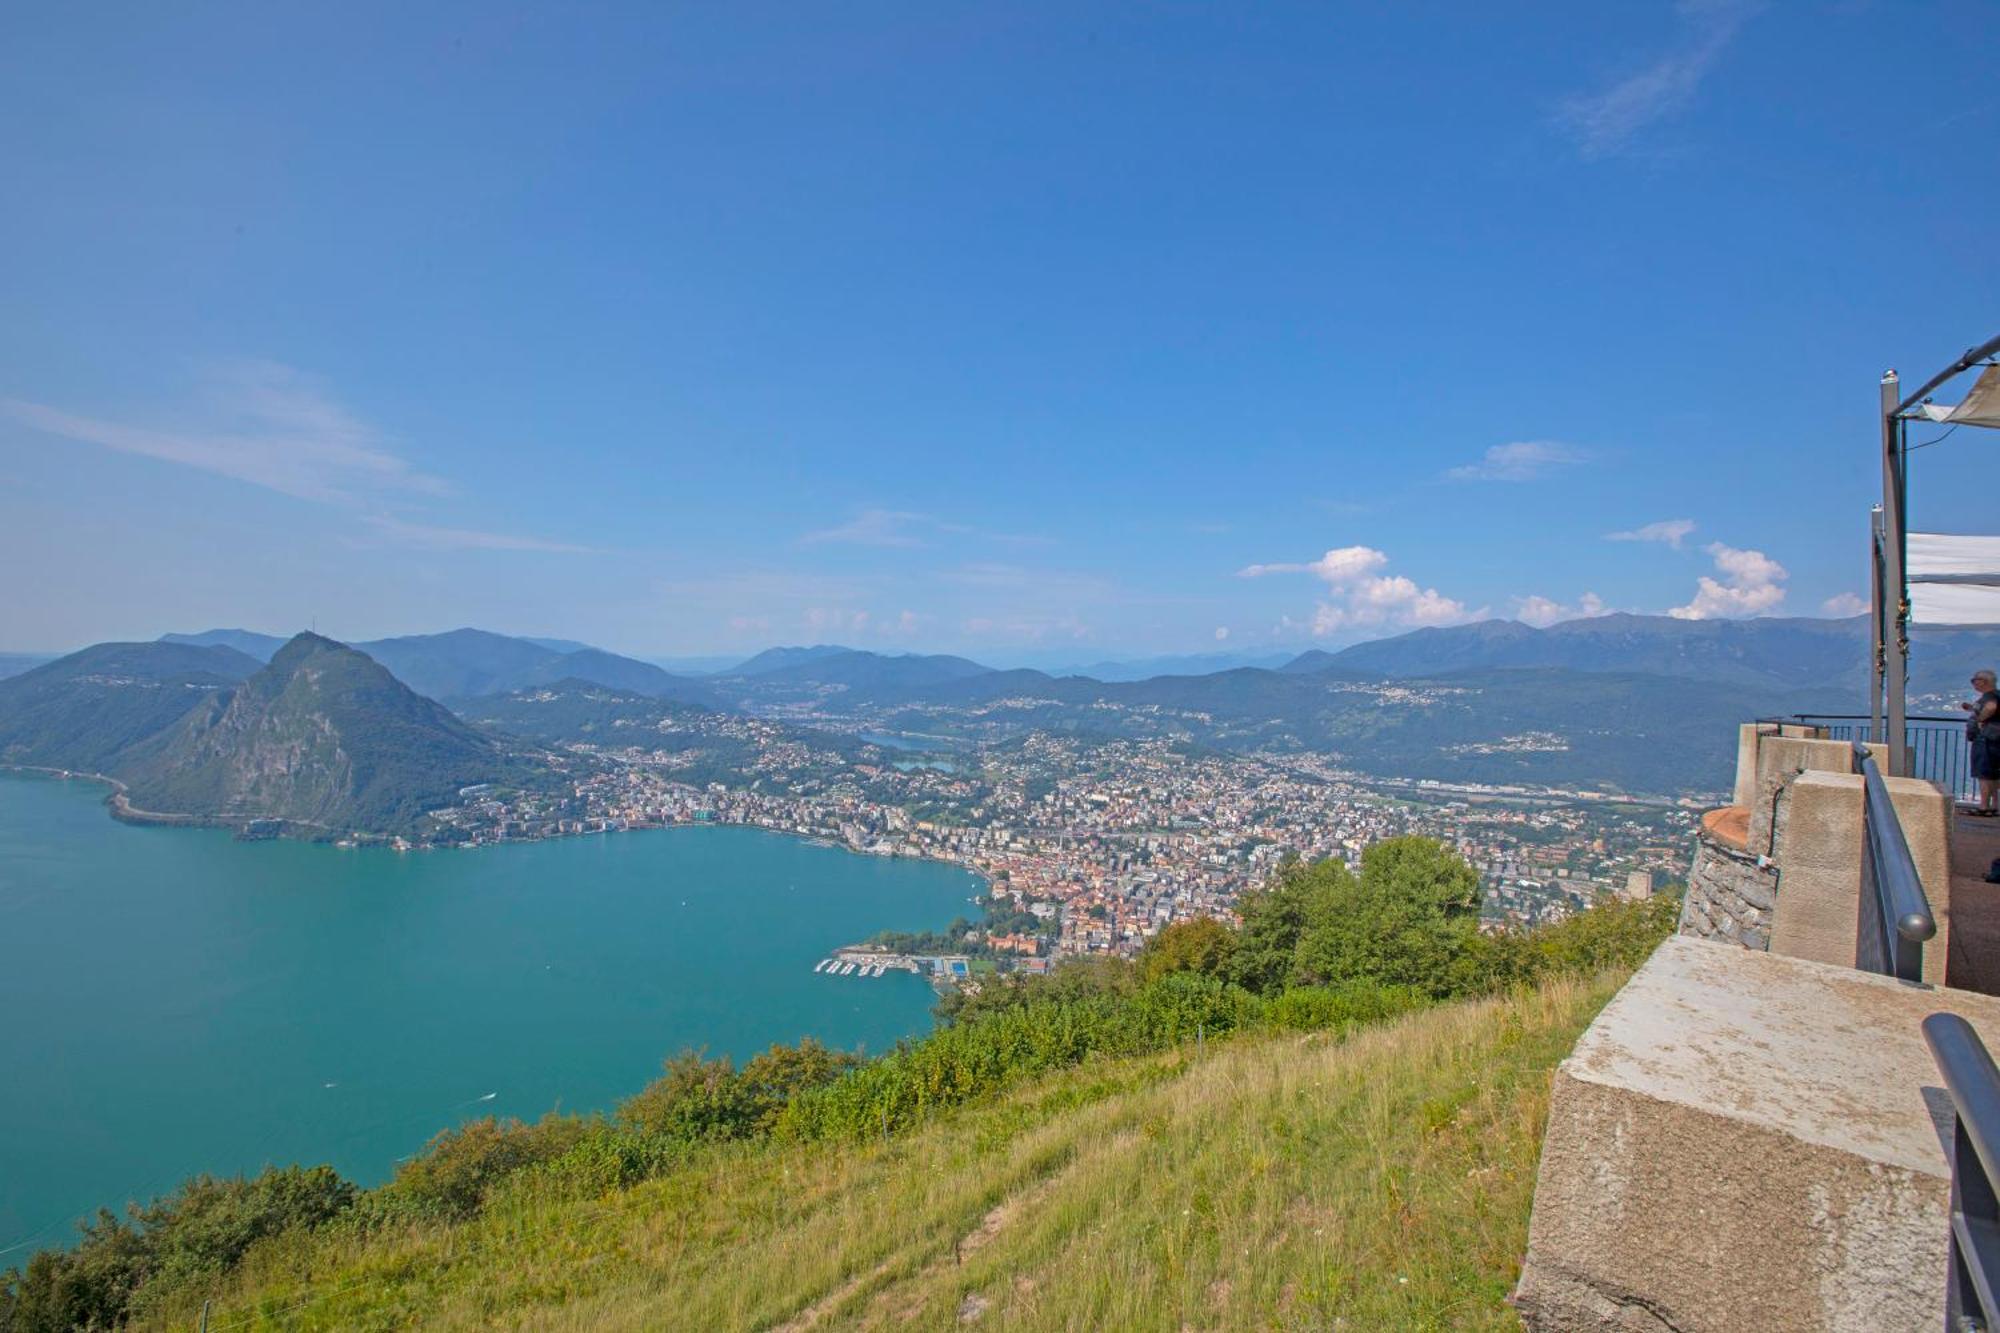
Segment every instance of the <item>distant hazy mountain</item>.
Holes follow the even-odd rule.
[[[353,645],[378,661],[417,693],[436,699],[455,700],[497,694],[566,679],[579,679],[620,689],[693,703],[706,703],[714,697],[704,685],[671,674],[654,665],[586,646],[562,651],[539,642],[468,628],[439,634],[399,637]]]
[[[1562,622],[1542,629],[1503,619],[1445,628],[1429,628],[1328,653],[1316,650],[1301,655],[1282,669],[1289,674],[1335,669],[1401,678],[1501,668],[1557,668],[1587,672],[1635,672],[1706,681],[1788,689],[1827,688],[1851,693],[1850,711],[1864,706],[1869,672],[1869,629],[1867,616],[1838,619],[1769,617],[1740,620],[1682,620],[1671,617],[1618,614]],[[1970,631],[1919,631],[1912,635],[1910,695],[1962,695],[1971,669],[2000,660],[2000,634]]]
[[[793,702],[838,697],[844,704],[888,702],[910,698],[951,682],[995,675],[992,669],[964,658],[946,655],[884,655],[864,650],[786,650],[797,654],[789,664],[770,666],[747,675],[735,673],[713,679],[714,688],[726,699],[736,702]]]
[[[733,655],[695,655],[691,656],[653,656],[642,659],[671,673],[685,678],[706,676],[734,672],[743,665],[744,659]]]
[[[287,640],[281,637],[240,629],[213,629],[196,634],[165,634],[158,642],[203,646],[226,646],[266,663]]]
[[[1293,660],[1289,654],[1206,653],[1202,654],[1158,656],[1127,660],[1104,660],[1080,666],[1047,668],[1048,674],[1056,676],[1080,676],[1108,682],[1136,681],[1164,675],[1199,675],[1246,667],[1277,669]]]
[[[20,653],[0,653],[0,680],[19,675],[56,659],[56,654]]]
[[[835,645],[778,647],[765,650],[727,670],[724,674],[741,677],[756,676],[797,666],[820,659],[853,653],[857,650]]]
[[[260,662],[232,648],[156,642],[98,644],[0,682],[0,762],[108,773],[130,747],[169,729],[198,704],[258,671]]]
[[[452,802],[461,787],[506,776],[511,764],[495,740],[461,721],[442,706],[415,693],[366,654],[309,632],[286,643],[266,665],[232,689],[212,691],[175,725],[128,749],[116,763],[133,805],[143,810],[210,817],[279,819],[330,832],[409,832],[424,812]]]
[[[1500,668],[1394,679],[1337,669],[1297,673],[1244,668],[1198,676],[1165,676],[1137,682],[1106,682],[1020,670],[962,679],[912,694],[904,705],[880,706],[870,725],[973,740],[1006,741],[1032,732],[1177,740],[1223,750],[1269,753],[1307,751],[1334,756],[1347,767],[1385,777],[1599,787],[1663,794],[1724,789],[1731,775],[1738,722],[1800,711],[1842,711],[1848,699],[1841,691],[1792,689],[1626,672],[1583,672],[1554,668]],[[983,707],[1004,698],[1007,708]]]

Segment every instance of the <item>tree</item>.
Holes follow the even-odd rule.
[[[1245,989],[1268,996],[1281,992],[1291,975],[1299,944],[1309,925],[1330,910],[1329,903],[1352,884],[1352,877],[1343,863],[1331,859],[1308,865],[1292,857],[1281,865],[1264,888],[1245,894],[1238,904],[1242,924],[1230,962],[1230,977]]]
[[[1461,858],[1432,839],[1408,836],[1378,842],[1364,853],[1361,875],[1327,876],[1324,894],[1307,902],[1307,922],[1300,934],[1288,980],[1297,985],[1322,985],[1352,981],[1411,986],[1441,998],[1464,986],[1463,962],[1477,942],[1478,875]]]
[[[1236,933],[1219,921],[1206,917],[1170,924],[1149,941],[1138,961],[1142,980],[1148,982],[1176,972],[1191,972],[1214,977],[1227,977],[1237,945]]]
[[[748,1061],[739,1076],[750,1103],[751,1133],[768,1133],[792,1098],[808,1090],[829,1084],[863,1063],[860,1055],[832,1050],[813,1038],[805,1038],[795,1046],[776,1044]]]

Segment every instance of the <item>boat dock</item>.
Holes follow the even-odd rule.
[[[836,950],[833,956],[821,960],[814,967],[814,972],[830,976],[882,977],[892,970],[904,971],[942,982],[962,981],[969,976],[969,960],[961,956],[910,955],[886,952],[860,946]]]

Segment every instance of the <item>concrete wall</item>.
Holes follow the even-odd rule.
[[[2000,1049],[2000,999],[1912,986],[1853,970],[1681,937],[1669,940],[1600,1015],[1556,1073],[1524,1268],[1514,1303],[1531,1333],[1638,1330],[1654,1333],[1931,1333],[1943,1325],[1949,1186],[1945,1150],[1951,1119],[1918,1024],[1932,1011],[1966,1015],[1990,1046]]]
[[[1807,772],[1851,773],[1855,771],[1852,748],[1849,742],[1768,734],[1759,738],[1747,847],[1753,853],[1773,854],[1785,820],[1789,817],[1789,794],[1792,784]]]
[[[1777,834],[1776,859],[1779,869],[1769,948],[1775,953],[1853,967],[1861,928],[1873,928],[1874,888],[1866,863],[1863,815],[1863,779],[1858,775],[1808,771],[1797,776],[1786,789],[1787,816]],[[1942,985],[1949,946],[1951,802],[1935,785],[1917,779],[1889,778],[1884,779],[1938,925],[1938,935],[1925,946],[1923,976],[1927,982]]]

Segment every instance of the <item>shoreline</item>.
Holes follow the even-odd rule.
[[[419,852],[476,852],[494,848],[531,845],[585,837],[710,828],[740,828],[798,840],[804,843],[878,861],[923,861],[953,866],[967,873],[977,884],[979,892],[971,901],[983,901],[990,895],[993,879],[980,868],[956,857],[924,854],[885,856],[862,851],[825,836],[740,820],[712,820],[640,825],[471,844],[411,844],[396,848],[397,836],[351,832],[327,836],[322,827],[267,817],[181,814],[147,811],[131,806],[124,794],[128,784],[100,773],[24,764],[0,764],[0,774],[36,775],[61,780],[83,780],[111,787],[102,802],[113,819],[136,826],[196,828],[238,828],[241,840],[258,841],[266,837],[243,838],[240,826],[271,824],[284,826],[270,836],[344,847]],[[295,827],[322,828],[322,836],[293,835],[285,831]]]

